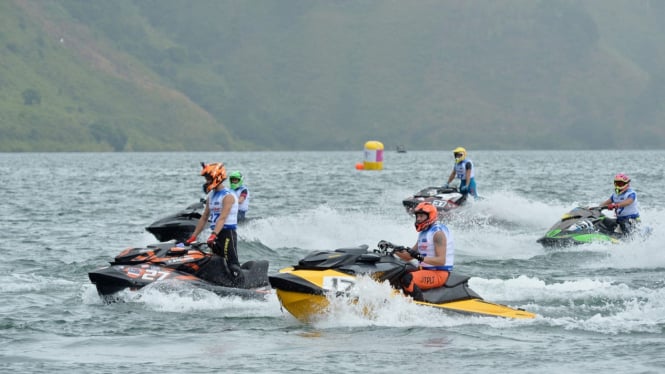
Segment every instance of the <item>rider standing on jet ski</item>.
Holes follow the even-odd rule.
[[[238,200],[239,207],[238,208],[238,223],[245,221],[246,212],[248,211],[250,198],[248,189],[243,183],[243,176],[240,171],[233,171],[229,176],[230,186],[236,195]]]
[[[231,190],[224,187],[223,182],[227,177],[224,163],[212,163],[204,166],[200,174],[206,178],[207,198],[205,208],[192,235],[185,243],[189,245],[195,242],[208,221],[212,231],[207,240],[208,245],[214,253],[225,258],[227,264],[234,275],[240,274],[240,266],[237,251],[237,220],[238,204],[236,195]]]
[[[423,202],[414,209],[415,219],[415,227],[419,234],[416,244],[411,248],[401,251],[393,251],[397,256],[406,262],[415,259],[420,263],[419,269],[405,274],[401,280],[404,291],[418,301],[424,301],[422,291],[443,286],[447,280],[453,268],[454,258],[454,239],[447,226],[437,221],[438,215],[437,209],[431,203]]]
[[[468,159],[466,149],[462,147],[457,147],[453,152],[455,159],[455,164],[452,171],[449,176],[447,183],[442,187],[447,188],[449,185],[456,177],[461,180],[459,190],[465,196],[470,193],[474,198],[478,197],[476,184],[474,176],[475,175],[472,161]]]
[[[599,206],[605,206],[610,210],[615,210],[617,219],[605,218],[602,223],[611,230],[614,230],[618,224],[623,235],[628,235],[640,221],[639,208],[636,192],[630,186],[631,179],[623,173],[615,174],[614,181],[614,193]]]

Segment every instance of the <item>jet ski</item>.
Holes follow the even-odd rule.
[[[204,251],[205,243],[194,243],[190,246],[177,245],[172,242],[154,244],[143,247],[125,249],[107,266],[89,272],[89,279],[96,287],[98,292],[105,300],[112,301],[116,293],[125,289],[136,290],[156,282],[173,281],[181,281],[213,292],[221,296],[238,296],[245,299],[264,299],[266,294],[270,292],[268,277],[268,261],[264,260],[249,261],[242,264],[238,276],[233,276],[223,257]]]
[[[404,262],[392,254],[398,249],[390,245],[380,245],[380,249],[369,252],[367,244],[353,248],[343,248],[330,251],[318,251],[312,252],[299,261],[297,265],[281,269],[278,274],[270,275],[269,280],[271,285],[275,290],[282,307],[299,320],[307,322],[325,313],[331,298],[348,295],[356,282],[357,276],[367,275],[379,282],[388,281],[395,290],[395,296],[406,297],[401,291],[400,278],[405,272],[417,269],[413,264]],[[535,318],[535,314],[527,311],[485,301],[468,286],[468,276],[452,271],[446,284],[442,287],[423,291],[424,301],[412,301],[417,304],[449,311],[482,316],[495,316],[519,319]]]
[[[645,237],[650,234],[652,228],[646,227],[636,227],[631,235],[626,235],[620,231],[620,226],[608,225],[606,219],[610,218],[602,213],[608,207],[602,206],[597,207],[575,207],[570,211],[562,215],[561,219],[550,228],[545,235],[536,241],[546,247],[563,247],[596,242],[614,243],[615,244],[638,235]]]
[[[153,234],[158,241],[163,242],[174,240],[179,243],[187,240],[193,233],[205,207],[205,199],[201,199],[199,202],[189,205],[184,209],[173,214],[161,218],[147,226],[145,230]],[[255,218],[246,218],[237,224],[241,225]]]
[[[161,242],[165,242],[171,240],[178,242],[184,242],[192,235],[201,216],[204,209],[205,199],[201,199],[199,202],[189,205],[185,209],[157,220],[144,229],[154,235],[157,240]]]
[[[424,202],[428,202],[435,206],[439,213],[439,217],[445,216],[448,213],[455,210],[464,204],[467,195],[460,193],[457,187],[428,187],[419,191],[412,196],[405,198],[402,203],[408,214],[412,215],[414,210],[419,203]]]

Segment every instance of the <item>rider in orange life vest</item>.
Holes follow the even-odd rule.
[[[230,270],[234,273],[239,272],[240,266],[237,251],[237,217],[238,205],[236,195],[229,189],[223,186],[223,182],[227,177],[224,163],[213,163],[204,165],[201,175],[206,178],[206,189],[208,194],[204,210],[191,237],[185,243],[189,245],[197,240],[198,235],[202,232],[208,222],[212,231],[207,240],[208,245],[214,253],[225,258]]]
[[[617,219],[605,218],[602,223],[611,230],[615,229],[618,224],[621,230],[624,235],[629,234],[640,221],[639,208],[636,192],[630,186],[631,179],[623,173],[619,173],[614,176],[614,191],[610,197],[599,205],[605,206],[610,210],[615,210]]]
[[[417,260],[420,264],[419,269],[404,275],[401,280],[404,291],[418,301],[424,301],[422,291],[443,286],[449,277],[449,272],[453,269],[454,259],[454,244],[453,237],[446,225],[437,222],[438,214],[436,207],[429,203],[423,202],[414,209],[415,219],[415,227],[419,234],[415,245],[405,251],[394,251],[395,255],[405,261]]]
[[[457,147],[453,152],[455,159],[455,163],[447,181],[443,187],[447,188],[452,181],[457,177],[460,181],[459,191],[464,195],[470,194],[476,198],[478,197],[475,179],[475,172],[473,162],[467,158],[467,152],[465,148],[461,147]]]

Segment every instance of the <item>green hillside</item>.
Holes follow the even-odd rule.
[[[312,1],[291,0],[249,1],[215,0],[125,0],[103,1],[75,0],[7,0],[0,3],[0,151],[92,151],[304,149],[358,149],[368,139],[379,139],[389,147],[402,143],[409,149],[447,149],[461,144],[471,148],[510,149],[662,148],[665,144],[665,87],[661,84],[665,79],[665,5],[647,1],[592,0],[583,2],[560,0],[526,0],[458,2]]]
[[[137,58],[116,48],[104,38],[98,38],[95,31],[75,22],[56,2],[0,2],[0,39],[5,46],[0,67],[0,151],[20,151],[43,150],[55,151],[134,150],[182,150],[200,147],[208,149],[227,149],[231,143],[229,132],[220,122],[148,68]]]

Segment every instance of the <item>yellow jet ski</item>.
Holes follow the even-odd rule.
[[[413,269],[413,265],[403,261],[392,255],[396,248],[386,247],[369,252],[367,244],[353,248],[343,248],[330,251],[315,251],[300,260],[297,265],[281,269],[278,274],[269,276],[269,281],[284,308],[298,319],[305,322],[313,319],[325,312],[329,304],[329,297],[348,295],[351,288],[355,285],[357,276],[366,275],[379,282],[387,280],[396,290],[400,289],[400,278],[404,273]],[[450,311],[476,315],[523,319],[535,318],[535,314],[524,310],[485,301],[467,285],[469,277],[453,271],[443,287],[423,291],[424,301],[413,301],[418,304]],[[396,291],[401,297],[406,297],[401,292]]]

